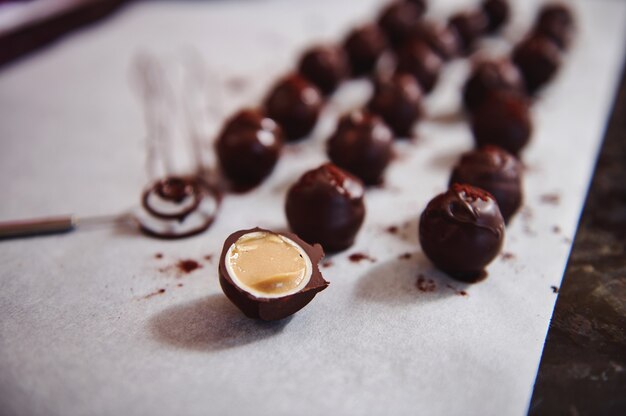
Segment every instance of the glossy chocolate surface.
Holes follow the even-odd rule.
[[[318,168],[307,172],[289,189],[286,201],[286,215],[291,230],[304,240],[312,244],[320,243],[326,252],[335,252],[344,250],[352,245],[365,217],[364,192],[364,186],[361,180],[331,163],[326,163]]]
[[[392,146],[393,138],[393,133],[380,117],[365,110],[358,110],[342,117],[335,132],[328,141],[327,149],[330,160],[339,167],[348,171],[358,177],[367,185],[378,184],[382,182],[384,171],[392,158],[393,150]]]
[[[398,51],[397,59],[398,63],[397,71],[404,73],[408,73],[414,76],[417,80],[425,93],[432,91],[437,82],[444,63],[442,59],[424,40],[414,39],[405,43]]]
[[[460,280],[470,282],[480,279],[484,273],[484,269],[499,253],[503,245],[505,230],[504,221],[494,198],[483,190],[466,185],[455,184],[449,190],[430,201],[421,216],[419,227],[419,239],[424,253],[439,269]]]
[[[523,199],[522,180],[522,174],[523,170],[520,162],[511,154],[496,146],[486,146],[479,149],[464,153],[453,169],[449,182],[449,187],[455,183],[466,184],[488,191],[496,200],[506,224],[520,207]]]
[[[557,4],[546,4],[541,10],[538,16],[534,31],[547,37],[554,41],[559,48],[564,50],[568,48],[574,35],[575,27],[574,17],[569,7],[563,4],[555,3]]]
[[[378,21],[379,25],[383,30],[392,45],[397,46],[402,44],[407,38],[414,26],[418,24],[425,10],[416,3],[408,1],[395,1],[385,7],[381,13]]]
[[[487,18],[481,10],[467,10],[469,11],[460,12],[450,17],[449,22],[449,27],[458,35],[459,43],[459,48],[461,52],[467,54],[471,52],[479,38],[486,33],[487,25]]]
[[[523,95],[507,92],[494,92],[471,114],[471,127],[477,147],[488,145],[496,145],[515,155],[519,154],[529,141],[532,133],[532,123],[528,100]]]
[[[247,317],[269,321],[283,319],[295,313],[307,305],[317,293],[325,289],[329,284],[322,276],[319,270],[318,263],[325,255],[320,245],[311,246],[292,233],[278,233],[258,228],[238,231],[230,235],[225,241],[221,255],[218,270],[221,287],[225,294]],[[306,286],[297,293],[275,298],[263,298],[255,296],[237,285],[233,280],[228,272],[226,265],[226,257],[230,248],[240,237],[253,232],[265,232],[285,236],[300,246],[309,257],[312,267],[310,279]]]
[[[385,35],[377,25],[370,24],[355,29],[348,35],[344,43],[344,48],[350,62],[351,72],[353,76],[360,76],[368,74],[374,70],[379,59],[387,47],[387,41]]]
[[[315,85],[325,94],[331,94],[349,74],[349,66],[346,54],[342,48],[330,45],[312,47],[303,54],[299,63],[299,73]]]
[[[309,134],[313,129],[316,123],[323,105],[323,98],[319,90],[312,84],[300,75],[292,74],[280,80],[274,87],[265,102],[265,109],[267,116],[275,120],[281,127],[287,141],[292,141],[300,139]]]
[[[470,111],[474,111],[485,102],[489,95],[495,91],[510,91],[522,93],[525,91],[523,78],[517,67],[509,59],[502,59],[500,60],[482,60],[475,63],[471,74],[464,86],[463,91],[463,103],[466,109]]]
[[[374,94],[367,107],[374,113],[379,114],[398,137],[410,137],[412,134],[412,129],[415,124],[421,117],[423,113],[422,102],[422,92],[420,86],[412,75],[408,74],[395,74],[391,77],[387,78],[378,78],[375,82]]]
[[[437,21],[422,19],[413,28],[410,33],[408,40],[420,40],[426,42],[431,48],[437,54],[444,60],[448,60],[454,57],[458,54],[459,46],[459,41],[456,33],[447,26]]]
[[[239,112],[227,122],[216,143],[216,149],[221,169],[230,180],[241,185],[254,185],[259,183],[271,173],[279,157],[283,142],[282,131],[275,121],[265,116],[260,110],[246,109]]]
[[[555,75],[561,63],[561,58],[559,50],[555,43],[545,36],[540,34],[533,34],[528,38],[521,42],[513,51],[512,60],[519,69],[523,76],[528,93],[533,94],[550,81]]]
[[[507,0],[486,0],[482,2],[482,9],[487,19],[487,33],[494,33],[500,30],[504,24],[508,22],[511,13],[509,1]]]

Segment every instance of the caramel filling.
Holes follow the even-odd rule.
[[[275,234],[264,232],[255,232],[240,237],[229,250],[227,261],[229,272],[232,278],[238,282],[242,288],[258,296],[275,297],[295,293],[303,288],[307,283],[311,273],[310,261],[301,248],[288,238]]]

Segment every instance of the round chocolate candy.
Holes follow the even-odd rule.
[[[381,116],[398,137],[410,137],[412,128],[422,115],[423,111],[422,106],[422,92],[420,86],[412,75],[397,73],[389,78],[378,78],[375,83],[374,93],[368,105],[369,109],[373,112]]]
[[[521,205],[523,197],[522,188],[522,167],[520,162],[511,154],[496,146],[485,146],[478,149],[464,153],[453,169],[449,182],[450,187],[455,183],[466,184],[483,189],[491,194],[496,199],[501,213],[506,223],[507,223]]]
[[[554,77],[561,63],[561,57],[558,47],[546,36],[539,34],[533,34],[528,38],[521,42],[513,51],[512,60],[519,69],[523,76],[526,88],[529,94],[534,94]]]
[[[504,24],[509,20],[510,14],[510,3],[506,0],[484,0],[482,3],[482,9],[487,19],[487,27],[486,29],[488,33],[494,33],[501,29]]]
[[[424,11],[417,3],[406,1],[395,1],[388,5],[382,12],[379,18],[378,23],[385,33],[393,46],[400,46],[407,38],[414,26],[419,23]]]
[[[221,169],[230,180],[239,185],[256,185],[271,173],[280,155],[283,140],[281,128],[272,119],[265,117],[260,110],[246,109],[241,111],[228,121],[221,133],[216,143],[216,149]]]
[[[493,92],[471,115],[471,126],[475,141],[478,147],[490,144],[498,146],[518,156],[520,152],[527,144],[532,132],[532,124],[528,100],[523,95],[507,92]]]
[[[467,54],[472,51],[478,39],[486,32],[487,24],[487,19],[484,13],[480,10],[470,10],[468,11],[460,12],[450,17],[449,22],[449,27],[457,34],[459,41],[460,52]]]
[[[454,184],[448,191],[437,196],[429,202],[421,216],[419,226],[419,239],[425,255],[440,269],[454,278],[467,282],[474,282],[485,276],[484,268],[499,254],[504,241],[505,227],[503,218],[494,197],[484,190],[467,185]]]
[[[574,17],[569,7],[563,4],[555,3],[557,4],[546,4],[541,10],[538,16],[534,29],[535,32],[545,36],[553,40],[558,47],[563,50],[568,48],[574,33],[575,29]]]
[[[393,133],[380,117],[365,110],[357,110],[342,117],[335,132],[328,142],[327,150],[330,160],[335,164],[360,178],[367,185],[381,184],[384,171],[391,160],[393,152],[392,146],[393,138]]]
[[[466,109],[470,111],[476,110],[486,99],[489,95],[495,91],[512,91],[521,93],[525,91],[524,86],[523,79],[517,67],[510,62],[507,58],[500,60],[482,60],[477,62],[474,66],[472,72],[463,89],[463,102]]]
[[[355,29],[348,35],[344,43],[344,48],[350,62],[351,70],[353,76],[361,76],[372,72],[375,68],[377,63],[387,46],[387,42],[385,36],[379,27],[373,24],[369,24]]]
[[[414,76],[417,80],[425,93],[431,92],[438,80],[441,71],[443,67],[443,61],[439,55],[435,53],[429,45],[424,40],[414,39],[405,43],[398,51],[398,64],[397,71],[404,73],[408,73]]]
[[[423,19],[414,26],[409,35],[409,40],[421,40],[427,43],[435,53],[439,55],[441,59],[448,60],[456,56],[458,52],[459,45],[459,41],[456,33],[447,26],[437,21]]]
[[[265,109],[268,116],[278,122],[282,129],[287,141],[299,140],[310,133],[314,127],[316,123],[323,105],[323,99],[319,90],[312,84],[300,75],[292,74],[280,80],[274,87],[265,102]]]
[[[325,289],[329,283],[323,279],[318,267],[318,263],[324,255],[322,248],[318,245],[312,246],[291,233],[278,233],[262,229],[257,228],[235,232],[225,240],[220,259],[218,272],[221,286],[226,296],[247,316],[251,318],[271,321],[283,319],[297,312],[309,303],[317,293]]]
[[[330,94],[334,92],[343,79],[347,78],[349,70],[347,58],[343,49],[335,46],[327,45],[314,47],[305,52],[301,58],[299,65],[299,73],[320,89],[325,94]]]
[[[318,168],[307,172],[292,186],[288,192],[286,202],[286,214],[289,225],[292,231],[309,243],[320,243],[326,252],[336,252],[344,250],[352,245],[365,217],[364,190],[362,182],[354,176],[330,163],[326,163]]]

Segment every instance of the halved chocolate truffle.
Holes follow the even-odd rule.
[[[490,144],[498,146],[515,155],[519,154],[529,141],[532,133],[532,124],[528,100],[525,96],[510,92],[493,92],[471,115],[471,126],[475,142],[478,147]]]
[[[561,58],[559,50],[555,43],[546,36],[536,33],[527,38],[515,47],[512,56],[512,60],[519,69],[524,78],[526,88],[529,94],[533,94],[550,81],[556,73],[561,63]]]
[[[457,33],[459,39],[460,51],[466,54],[470,53],[474,48],[475,44],[478,40],[486,31],[488,22],[486,17],[482,10],[467,10],[469,11],[460,12],[450,17],[449,22],[449,27]]]
[[[301,58],[299,65],[299,73],[319,88],[325,94],[331,94],[348,75],[349,70],[347,58],[343,49],[332,45],[323,45],[314,47],[305,52]]]
[[[234,232],[225,241],[221,255],[218,269],[221,286],[226,296],[248,317],[270,321],[283,319],[297,312],[309,303],[317,293],[325,289],[329,283],[323,279],[317,264],[325,254],[319,245],[311,246],[293,234],[287,233],[278,233],[258,228]]]
[[[449,182],[449,187],[455,183],[466,184],[483,189],[491,194],[496,200],[506,224],[521,205],[523,197],[522,188],[522,167],[520,162],[511,154],[496,146],[485,146],[478,149],[464,153],[453,169]]]
[[[350,62],[351,70],[353,76],[361,76],[372,72],[375,68],[377,63],[387,46],[387,41],[385,35],[379,27],[373,24],[369,24],[355,29],[348,35],[344,43],[344,48],[348,56]]]
[[[555,42],[558,47],[563,50],[567,49],[574,35],[575,27],[574,17],[569,7],[563,4],[557,3],[545,5],[541,10],[538,16],[534,31],[546,36]]]
[[[312,84],[300,75],[292,74],[280,80],[274,87],[265,102],[265,109],[268,116],[279,123],[287,140],[292,141],[300,139],[310,133],[314,127],[316,123],[323,105],[323,99],[319,90]]]
[[[419,239],[425,255],[440,269],[456,279],[467,282],[473,282],[481,279],[484,275],[484,269],[499,253],[504,242],[505,228],[504,222],[496,201],[488,192],[471,186],[454,184],[450,189],[431,200],[421,215],[419,227]]]
[[[438,21],[422,19],[414,26],[409,35],[409,40],[417,39],[426,42],[432,49],[436,53],[444,60],[448,60],[456,56],[459,50],[459,41],[456,33],[447,26]]]
[[[331,163],[327,163],[318,168],[307,172],[289,189],[286,200],[286,214],[291,230],[308,243],[320,243],[327,252],[334,252],[344,250],[352,245],[365,217],[364,188],[361,180]]]
[[[404,73],[408,73],[414,76],[417,80],[425,93],[429,93],[435,86],[439,78],[439,75],[443,67],[443,61],[439,55],[433,51],[429,44],[422,40],[414,39],[405,43],[398,51],[398,64],[397,71]]]
[[[392,45],[397,46],[406,40],[412,29],[419,21],[425,10],[417,3],[406,1],[395,1],[384,8],[380,15],[378,22],[379,26],[383,29],[389,40]]]
[[[392,145],[393,139],[393,133],[380,117],[365,110],[357,110],[342,117],[335,132],[329,140],[327,149],[330,160],[338,166],[357,176],[367,185],[379,184],[382,180],[383,174],[392,157],[393,151]]]
[[[216,143],[217,154],[222,170],[228,178],[238,185],[256,185],[271,173],[280,155],[283,140],[281,128],[272,119],[265,117],[261,111],[252,109],[246,109],[239,112],[227,122]]]
[[[388,78],[377,78],[374,87],[374,93],[367,107],[373,112],[381,116],[398,137],[410,137],[412,132],[412,128],[421,117],[423,112],[422,103],[422,92],[420,86],[412,75],[408,74],[397,73]]]
[[[495,91],[511,91],[520,93],[524,93],[524,84],[522,76],[517,67],[509,59],[501,59],[499,60],[481,60],[475,63],[471,74],[465,84],[463,91],[463,102],[466,109],[470,111],[476,110],[479,106],[485,102],[489,95]]]
[[[509,20],[510,12],[510,3],[506,0],[484,0],[482,3],[482,9],[487,19],[487,32],[492,33],[497,32]]]

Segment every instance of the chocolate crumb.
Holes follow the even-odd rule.
[[[455,287],[449,284],[446,284],[446,287],[454,291],[456,295],[463,296],[465,296],[464,297],[469,295],[466,291],[462,290],[459,290]]]
[[[390,226],[385,230],[389,233],[394,235],[398,233],[399,229],[397,226]]]
[[[160,253],[157,253],[153,256],[157,259],[159,259],[163,258],[163,254],[159,252]]]
[[[416,284],[417,288],[422,292],[434,292],[436,289],[436,283],[431,279],[427,279],[424,275],[420,274],[419,273],[418,278]]]
[[[205,255],[204,258],[206,260],[210,262],[212,261],[213,257],[213,255],[211,254],[207,254],[209,255]]]
[[[398,259],[402,260],[406,260],[411,259],[412,255],[413,254],[406,252],[408,253],[404,253],[398,256]]]
[[[144,299],[148,299],[158,295],[160,295],[166,292],[166,289],[162,288],[156,291],[149,294],[145,296],[144,295]]]
[[[544,194],[540,196],[540,201],[543,203],[554,205],[558,205],[560,201],[560,195],[556,194],[552,193],[554,194]]]
[[[515,259],[516,257],[513,253],[507,252],[503,252],[501,255],[502,260],[507,261]]]
[[[559,293],[559,288],[556,286],[551,286],[552,292],[556,294]]]
[[[373,263],[377,260],[373,258],[366,254],[362,253],[354,253],[349,256],[349,260],[354,263],[358,263],[364,260],[367,260]]]
[[[561,230],[559,226],[553,226],[552,229],[553,233],[558,234],[562,231]]]
[[[185,286],[181,283],[178,283],[177,286],[178,287],[182,287]]]
[[[187,274],[192,272],[197,269],[202,267],[197,261],[189,259],[184,259],[186,260],[180,260],[176,265],[176,266],[180,272],[187,273]]]

